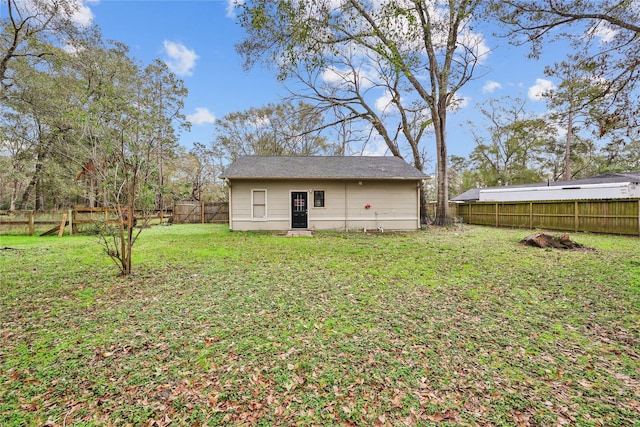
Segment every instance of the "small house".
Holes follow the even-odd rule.
[[[231,230],[289,230],[293,229],[316,230],[414,230],[420,228],[420,184],[427,176],[400,158],[394,157],[317,156],[313,157],[244,156],[231,163],[221,175],[229,188],[229,225]]]

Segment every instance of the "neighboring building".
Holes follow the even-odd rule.
[[[529,201],[580,200],[640,198],[640,172],[628,172],[605,174],[590,178],[566,181],[561,181],[542,183],[482,188],[473,188],[451,199],[454,202],[500,202]]]
[[[233,162],[221,175],[229,187],[229,225],[231,230],[287,230],[291,229],[332,230],[377,229],[384,230],[414,230],[420,228],[420,182],[428,177],[398,157],[357,157],[353,156],[317,157],[280,157],[244,156]]]

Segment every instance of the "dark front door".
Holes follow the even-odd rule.
[[[291,192],[291,204],[292,228],[307,228],[307,218],[308,220],[307,211],[307,192]]]

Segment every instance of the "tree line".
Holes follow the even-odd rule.
[[[5,5],[8,9],[8,17],[2,19],[2,48],[0,99],[1,154],[2,206],[11,209],[41,209],[75,205],[107,207],[126,204],[127,195],[135,189],[137,199],[134,206],[164,208],[169,176],[178,165],[173,163],[179,148],[177,144],[179,131],[189,126],[181,110],[187,91],[182,81],[176,78],[160,60],[144,66],[130,56],[127,46],[118,42],[104,42],[98,27],[82,28],[72,22],[74,2],[54,1],[18,2],[7,0]]]
[[[41,209],[72,205],[165,208],[174,198],[224,198],[224,190],[215,179],[222,166],[240,155],[365,155],[370,145],[381,142],[389,154],[403,158],[420,170],[434,165],[437,181],[432,195],[425,189],[423,200],[437,199],[436,224],[448,223],[448,197],[472,187],[576,178],[603,172],[640,169],[638,81],[640,77],[639,2],[585,1],[574,3],[514,0],[454,0],[447,2],[419,0],[388,0],[380,3],[363,0],[327,1],[250,0],[237,4],[237,16],[246,36],[236,47],[247,68],[259,65],[269,66],[291,94],[278,102],[228,114],[216,121],[212,140],[185,148],[178,144],[180,133],[190,126],[182,111],[188,88],[159,60],[145,66],[131,57],[124,43],[103,41],[99,27],[79,27],[71,21],[76,3],[69,0],[5,1],[0,42],[0,129],[0,207],[8,209]],[[477,107],[485,120],[467,124],[476,146],[467,158],[448,155],[447,115],[460,107],[459,90],[485,70],[483,31],[494,31],[513,43],[529,45],[531,57],[538,57],[550,43],[566,42],[571,50],[563,62],[549,65],[545,73],[558,84],[546,94],[548,114],[534,114],[521,99],[495,99]]]

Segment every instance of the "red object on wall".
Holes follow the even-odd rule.
[[[368,209],[372,206],[370,204],[366,204],[365,207],[365,209]]]

